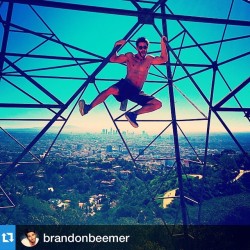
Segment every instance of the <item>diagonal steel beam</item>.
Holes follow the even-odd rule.
[[[210,109],[212,109],[213,113],[215,114],[217,118],[221,123],[225,129],[231,137],[235,143],[245,156],[246,155],[247,155],[246,151],[244,149],[233,134],[229,128],[223,120],[219,115],[217,111],[215,110],[210,102],[192,76],[188,71],[184,65],[173,50],[170,46],[168,48],[169,50],[175,58],[176,60],[180,65],[192,83],[198,91],[205,101]]]
[[[4,60],[13,68],[20,74],[24,77],[39,89],[49,97],[57,103],[61,105],[63,105],[63,103],[57,98],[53,95],[46,89],[43,87],[37,82],[32,78],[24,72],[18,67],[16,65],[6,58]]]
[[[140,5],[137,3],[139,1],[135,0],[129,0],[136,8],[137,10],[141,10],[142,9]]]
[[[12,23],[10,23],[9,26],[19,30],[23,32],[29,33],[42,38],[46,40],[54,42],[63,46],[65,46],[72,49],[79,51],[83,53],[85,53],[92,56],[103,59],[103,57],[85,50],[69,44],[67,43],[65,43],[51,37],[49,37],[41,33],[37,32],[34,31],[23,27]],[[0,22],[4,24],[2,25],[7,25],[7,22],[2,19],[0,15]]]
[[[25,95],[27,96],[36,102],[40,104],[45,104],[41,102],[36,98],[31,95],[27,92],[25,91],[21,88],[15,84],[4,77],[1,78],[6,81],[9,84],[21,92]],[[47,109],[49,110],[55,114],[57,113],[53,110],[54,109],[49,108]],[[63,121],[65,119],[62,115],[61,117]]]
[[[230,99],[236,94],[250,82],[250,77],[249,77],[233,90],[226,96],[220,101],[215,105],[214,106],[215,109],[217,109],[227,102]]]
[[[238,59],[245,57],[250,55],[250,51],[236,56],[235,57],[231,57],[231,58],[222,62],[218,63],[218,66],[221,66],[222,65]]]
[[[3,128],[1,126],[0,128],[1,130],[13,140],[21,147],[24,149],[26,147],[20,142],[13,136],[7,131]],[[29,152],[31,156],[35,158],[39,163],[40,161],[40,159],[35,156],[32,152]]]
[[[111,57],[120,47],[118,46],[114,48],[113,49],[109,54],[95,70],[87,79],[82,85],[71,97],[52,119],[46,125],[38,134],[33,140],[25,149],[13,162],[0,177],[0,183],[4,180],[7,175],[12,171],[19,162],[31,149],[40,139],[54,123],[77,97],[77,96],[81,94],[81,93],[96,76],[109,62]],[[126,40],[130,37],[140,24],[138,21],[131,29],[124,38]]]

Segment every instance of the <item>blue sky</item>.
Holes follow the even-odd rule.
[[[54,32],[54,38],[78,48],[96,54],[94,56],[75,49],[69,48],[69,52],[75,57],[92,59],[105,58],[111,51],[115,42],[124,37],[137,21],[137,17],[122,16],[88,12],[56,9],[15,4],[12,19],[12,23],[47,36]],[[199,48],[193,46],[195,42],[202,44],[222,39],[224,30],[225,32],[224,39],[250,35],[250,27],[228,25],[225,30],[226,25],[191,22],[181,22],[188,32],[183,36],[183,27],[175,21],[167,20],[169,45],[176,54],[180,53],[180,61],[185,64],[202,64],[211,65],[211,61],[218,59],[218,64],[237,56],[249,52],[250,38],[240,39],[223,43],[219,53],[220,43],[202,46],[203,53]],[[100,62],[83,65],[81,69],[78,65],[59,68],[52,68],[56,66],[69,65],[76,62],[68,60],[54,60],[31,58],[24,58],[15,63],[19,68],[23,70],[65,104],[83,83],[86,76],[91,74],[98,66]],[[208,106],[189,78],[182,78],[187,74],[181,67],[173,68],[174,76],[174,88],[177,119],[203,118],[203,114],[208,115]],[[9,84],[9,81],[22,89],[43,103],[53,104],[53,101],[24,78],[17,75],[14,69],[4,63],[4,79],[1,79],[1,103],[38,103]],[[214,0],[208,1],[197,0],[193,1],[181,1],[168,0],[166,12],[182,15],[218,18],[228,18],[231,2],[227,0],[218,1]],[[232,90],[249,76],[250,54],[239,59],[222,65],[216,73],[216,79],[213,104],[215,104],[230,92],[227,83]],[[100,105],[93,110],[85,117],[80,117],[77,106],[72,113],[67,123],[68,126],[73,126],[79,131],[99,132],[103,128],[109,128],[114,126],[104,106]],[[33,34],[17,32],[17,28],[12,30],[9,35],[7,53],[27,53],[46,40]],[[97,75],[96,84],[100,92],[126,75],[126,69],[123,65],[108,63],[106,67]],[[141,36],[146,36],[151,42],[149,52],[155,55],[159,54],[160,43],[160,36],[152,25],[145,24],[131,38],[131,44],[127,44],[122,48],[121,53],[129,51],[136,52],[133,46],[136,39]],[[50,119],[55,115],[51,111],[43,109],[28,109],[0,108],[0,118],[43,118]],[[152,94],[167,83],[166,76],[166,65],[151,68],[150,72],[159,76],[149,75],[143,89],[147,94]],[[162,109],[140,117],[140,119],[153,120],[171,120],[171,115],[169,102],[168,87],[166,87],[155,96],[163,102]],[[243,113],[229,112],[218,112],[232,131],[249,131],[249,121],[245,118]],[[30,55],[70,56],[62,45],[53,42],[47,41],[31,52]],[[98,0],[84,1],[72,1],[63,2],[92,5],[122,9],[135,10],[134,6],[128,1],[102,1]],[[241,0],[235,0],[230,15],[230,19],[250,21],[250,5]],[[209,100],[210,96],[212,77],[212,69],[196,74],[192,77]],[[157,133],[166,127],[170,122],[152,122],[139,122],[140,127],[136,132],[146,131],[150,133]],[[206,131],[207,121],[201,122],[179,122],[182,129],[187,132],[197,132]],[[1,126],[5,128],[16,127],[43,127],[48,122],[17,122],[1,121]],[[248,85],[236,95],[243,107],[250,107],[250,86]],[[118,103],[111,96],[106,102],[114,118],[122,114]],[[82,97],[89,103],[98,94],[93,84],[89,84]],[[216,118],[212,116],[211,131],[225,131]],[[127,122],[118,122],[117,124],[121,130],[127,130],[134,131]],[[202,67],[185,67],[190,74],[206,68]],[[1,16],[5,21],[6,15],[7,3],[3,3],[1,7]],[[238,107],[236,101],[232,99],[224,106],[229,107]],[[77,98],[64,113],[65,118],[70,113],[77,100]],[[155,20],[156,25],[162,33],[162,25],[160,20]],[[181,51],[177,48],[181,46],[182,39],[184,39],[183,46],[192,46]],[[12,63],[19,58],[15,56],[6,56]],[[150,8],[152,4],[142,4],[142,8]],[[169,53],[171,62],[175,63],[175,57]],[[60,126],[62,122],[56,122],[54,126]],[[4,28],[0,26],[1,38]],[[129,108],[134,106],[129,103]]]

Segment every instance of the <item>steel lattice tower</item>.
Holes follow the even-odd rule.
[[[163,92],[169,105],[168,116],[150,120],[139,120],[140,123],[161,122],[165,125],[152,142],[145,146],[143,153],[166,131],[170,129],[173,136],[174,164],[178,179],[182,220],[184,227],[184,235],[188,234],[187,224],[189,226],[185,203],[186,198],[183,189],[183,163],[192,161],[183,157],[180,147],[180,134],[192,146],[182,126],[183,123],[202,122],[205,128],[205,136],[204,155],[200,155],[193,149],[198,164],[206,168],[210,134],[212,121],[216,120],[226,131],[242,153],[247,157],[249,156],[231,129],[226,118],[228,114],[232,115],[248,124],[250,120],[250,108],[249,103],[240,101],[242,96],[248,95],[250,78],[245,66],[241,68],[235,68],[234,63],[242,60],[243,64],[250,61],[250,50],[246,45],[250,40],[250,20],[239,19],[234,11],[235,5],[239,4],[250,10],[250,6],[239,0],[228,1],[226,6],[227,16],[219,17],[205,17],[197,15],[185,15],[178,13],[174,13],[174,2],[165,0],[143,1],[129,0],[130,7],[126,9],[61,2],[33,0],[3,0],[1,4],[1,15],[2,35],[0,64],[1,72],[1,96],[5,96],[4,92],[7,85],[11,86],[15,92],[22,93],[27,99],[22,98],[15,100],[7,98],[0,102],[0,110],[20,110],[20,116],[13,113],[13,117],[6,117],[0,116],[1,130],[23,149],[9,162],[1,162],[1,190],[8,204],[4,207],[15,207],[8,194],[4,190],[4,180],[19,164],[41,164],[47,156],[64,127],[71,116],[78,102],[90,85],[100,92],[100,85],[104,82],[110,82],[119,80],[102,77],[111,56],[117,49],[101,55],[85,48],[73,45],[58,36],[49,25],[49,21],[42,19],[43,11],[50,10],[81,13],[83,16],[87,13],[102,15],[105,22],[105,15],[113,15],[124,20],[125,16],[130,21],[129,25],[124,25],[122,32],[124,31],[123,38],[127,40],[126,46],[134,47],[134,42],[145,26],[150,27],[158,41],[152,41],[152,46],[157,43],[162,35],[168,36],[169,62],[157,67],[153,67],[145,84],[155,84],[153,96]],[[43,124],[39,133],[25,146],[10,134],[5,127],[5,122]],[[46,156],[42,159],[32,153],[32,149],[55,123],[60,123],[60,129],[46,152]],[[133,155],[125,139],[118,126],[126,120],[123,118],[124,112],[114,117],[109,106],[105,103],[105,107],[125,146],[135,166],[144,160],[141,154]],[[32,14],[40,24],[38,30],[32,30],[29,26],[21,25],[15,22],[15,6],[21,7],[25,10],[28,16]],[[49,86],[44,82],[56,80],[64,86],[64,81],[73,81],[77,83],[69,92],[67,98],[61,98],[58,90]],[[194,116],[178,117],[176,97],[181,96],[195,111]],[[24,46],[18,50],[10,51],[8,46],[17,34],[21,34],[22,39],[27,38],[31,45],[29,48]],[[47,54],[40,48],[48,43],[59,47],[63,51],[60,55]],[[208,27],[212,27],[212,32],[218,31],[217,40],[212,40],[203,35]],[[238,47],[232,53],[221,59],[221,54],[225,53],[223,49],[228,46]],[[50,73],[54,69],[73,69],[66,75]],[[22,116],[22,110],[32,110],[30,117]],[[42,62],[41,66],[31,67],[35,59]],[[221,94],[218,85],[223,85],[226,90],[226,95]],[[38,91],[43,94],[43,98],[39,98],[31,91]],[[39,117],[39,110],[48,112],[43,117]],[[229,70],[234,71],[233,81],[231,81],[232,74],[226,74]],[[199,31],[190,28],[195,23]],[[207,109],[200,108],[201,104],[205,104]],[[215,46],[217,54],[210,49]],[[242,35],[235,35],[239,29]],[[79,78],[77,69],[82,73]],[[30,161],[27,156],[34,157]],[[154,160],[165,160],[170,158],[166,158]],[[207,81],[201,79],[205,76]],[[154,196],[149,198],[154,201]],[[25,66],[25,61],[29,67]]]

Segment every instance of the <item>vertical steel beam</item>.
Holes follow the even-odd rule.
[[[6,51],[8,39],[9,33],[10,24],[13,10],[13,3],[9,3],[8,8],[6,21],[7,22],[3,23],[4,29],[3,39],[2,42],[0,58],[0,80],[2,76],[3,67],[4,63],[4,59]]]
[[[187,217],[187,213],[186,209],[184,193],[183,189],[182,168],[180,153],[179,142],[178,138],[177,123],[175,105],[175,100],[173,88],[173,84],[171,68],[170,63],[170,57],[169,57],[167,65],[167,74],[169,87],[169,91],[170,105],[171,111],[172,123],[174,142],[176,161],[176,166],[178,182],[179,189],[180,195],[180,201],[182,216],[183,226],[184,236],[187,241],[188,239],[188,232],[187,223],[188,225]],[[162,23],[163,33],[165,35],[167,35],[167,30],[166,19],[162,19]],[[164,16],[165,14],[165,5],[161,3],[161,11]]]
[[[203,164],[202,176],[203,176],[201,187],[200,198],[199,203],[198,218],[198,222],[201,223],[201,212],[203,200],[204,197],[203,196],[205,189],[205,180],[207,167],[208,151],[209,142],[210,136],[210,130],[212,115],[212,111],[210,108],[208,111],[208,119],[206,131],[205,148]],[[213,67],[213,73],[212,84],[210,94],[210,103],[213,103],[214,91],[215,85],[216,73],[218,68],[217,67]]]

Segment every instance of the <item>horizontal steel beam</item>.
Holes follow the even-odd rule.
[[[47,104],[22,104],[6,103],[0,103],[0,108],[62,108],[63,106],[63,105]]]
[[[75,57],[57,56],[44,55],[32,54],[16,53],[12,53],[8,52],[4,54],[7,56],[21,57],[30,58],[35,58],[46,59],[63,60],[76,61],[74,60],[81,61],[97,62],[101,62],[103,60],[99,59],[85,58],[79,57]]]
[[[41,162],[37,161],[35,162],[21,162],[17,163],[21,165],[22,164],[38,164]],[[9,165],[13,164],[13,162],[0,162],[0,165]]]
[[[22,118],[0,118],[0,121],[49,121],[52,119],[41,119],[27,118],[28,119]],[[55,121],[65,121],[65,119],[58,119]]]
[[[241,108],[227,107],[222,107],[218,108],[214,108],[213,110],[220,111],[235,112],[249,112],[250,110],[250,108]]]
[[[142,15],[142,11],[132,10],[128,10],[113,8],[101,7],[85,5],[80,4],[76,4],[61,2],[48,1],[38,0],[3,0],[3,2],[17,3],[22,4],[27,4],[36,6],[56,8],[63,9],[92,12],[110,14],[129,16],[133,16],[137,17]],[[246,26],[250,26],[250,22],[242,20],[232,20],[215,18],[201,17],[194,16],[176,15],[171,14],[153,13],[149,8],[148,13],[142,8],[144,16],[148,14],[154,18],[160,19],[175,20],[183,21],[200,22],[206,23],[223,24],[231,25]]]

